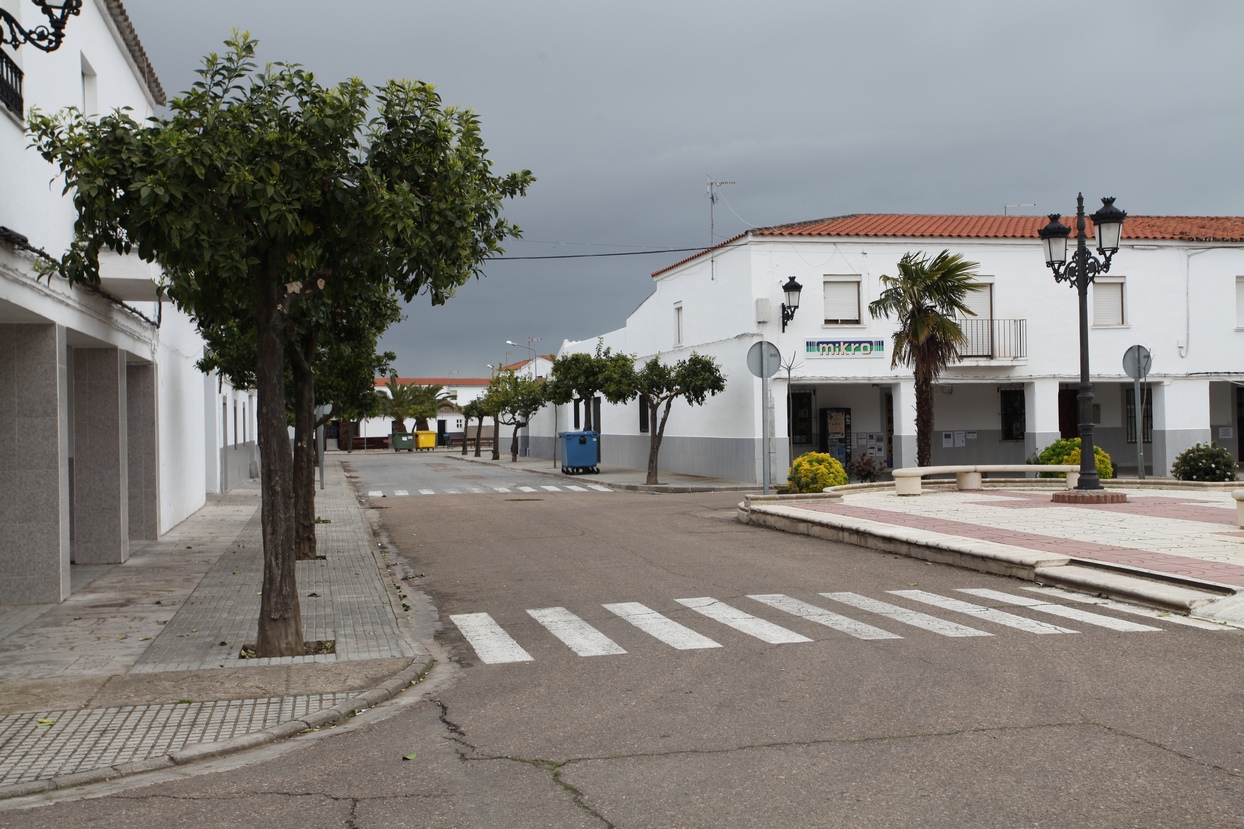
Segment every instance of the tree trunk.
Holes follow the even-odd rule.
[[[261,457],[261,512],[264,570],[256,650],[259,657],[302,656],[304,648],[296,581],[293,539],[292,457],[286,422],[285,382],[285,346],[287,319],[280,303],[282,285],[276,274],[265,268],[259,274],[257,313],[258,357],[256,366],[257,436]]]
[[[481,457],[481,449],[480,444],[483,425],[483,416],[481,416],[478,421],[475,440],[474,457]]]
[[[317,554],[315,527],[315,417],[314,374],[312,366],[316,349],[316,339],[312,334],[303,349],[291,348],[289,359],[293,382],[293,405],[295,434],[293,458],[293,488],[295,535],[294,546],[296,560],[315,560]]]
[[[469,434],[470,424],[470,418],[464,420],[465,426],[463,434],[462,453],[465,457],[468,453]]]
[[[514,426],[511,444],[511,454],[512,456],[511,463],[517,462],[519,441],[519,430],[527,424],[516,420]]]
[[[658,463],[660,446],[663,438],[663,434],[672,404],[672,398],[665,400],[665,407],[657,427],[650,432],[650,447],[646,481],[646,485],[655,485],[659,483],[658,476]],[[650,424],[656,423],[659,405],[659,400],[649,397],[649,420]]]
[[[917,364],[915,368],[916,435],[917,449],[917,466],[926,467],[931,465],[931,445],[933,426],[933,408],[932,375]]]
[[[492,444],[492,450],[491,459],[497,462],[500,458],[500,451],[499,447],[500,437],[500,426],[502,425],[498,419],[494,418],[494,424]]]
[[[592,431],[594,426],[593,419],[593,413],[592,398],[588,397],[583,397],[582,401],[584,408],[584,431]]]

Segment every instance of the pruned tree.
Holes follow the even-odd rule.
[[[293,462],[287,434],[285,382],[289,349],[303,331],[323,329],[337,310],[362,307],[377,289],[389,289],[408,302],[423,294],[435,305],[442,304],[519,230],[499,215],[504,201],[524,194],[533,179],[528,171],[494,176],[472,111],[443,106],[432,86],[414,81],[390,81],[374,93],[356,78],[326,89],[298,66],[278,63],[256,70],[254,40],[236,32],[223,56],[209,55],[193,88],[171,102],[169,115],[137,123],[125,110],[92,119],[73,109],[55,117],[35,112],[27,118],[36,148],[61,171],[76,208],[78,237],[57,268],[70,281],[99,285],[99,251],[131,252],[162,267],[170,299],[203,329],[234,325],[255,330],[264,571],[257,648],[259,656],[301,655],[303,642],[295,574]]]
[[[487,415],[479,400],[475,399],[468,402],[461,408],[465,421],[462,454],[466,456],[468,449],[468,437],[472,421],[479,421],[476,428],[474,456],[480,457],[480,441],[484,420]]]
[[[611,403],[621,403],[623,398],[617,398],[616,393],[621,387],[610,381],[611,375],[620,372],[624,375],[633,366],[633,358],[623,354],[614,354],[599,341],[594,354],[572,353],[554,359],[548,391],[549,401],[559,405],[568,404],[578,399],[586,402],[583,429],[599,431],[600,424],[594,423],[592,399],[601,394]]]
[[[893,317],[898,326],[893,335],[892,367],[905,365],[913,367],[916,411],[917,466],[930,466],[934,401],[932,387],[940,373],[960,356],[960,348],[968,344],[968,339],[955,319],[976,315],[966,304],[966,296],[972,288],[978,264],[967,260],[961,255],[944,250],[931,259],[927,254],[909,252],[898,262],[898,276],[881,275],[882,293],[868,306],[872,318]]]
[[[528,426],[532,416],[548,402],[546,381],[519,376],[513,371],[506,370],[497,374],[490,383],[488,395],[489,403],[494,409],[494,421],[501,425],[510,425],[514,427],[511,443],[512,462],[517,462],[519,430]],[[499,435],[494,438],[494,452],[499,439]]]
[[[673,365],[661,362],[659,354],[653,357],[636,371],[633,358],[608,363],[602,382],[602,391],[611,402],[624,402],[638,397],[641,405],[648,406],[650,429],[649,433],[650,443],[646,483],[652,485],[659,483],[659,454],[669,415],[674,401],[681,398],[694,407],[702,405],[708,396],[713,396],[725,390],[725,379],[715,359],[694,353]]]

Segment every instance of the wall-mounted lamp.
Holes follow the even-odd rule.
[[[794,276],[790,276],[787,281],[782,287],[784,292],[785,300],[781,307],[782,315],[782,332],[786,330],[787,324],[792,320],[799,305],[802,286]]]

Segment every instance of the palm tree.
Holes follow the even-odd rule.
[[[965,297],[972,287],[978,264],[944,250],[930,260],[926,254],[908,252],[898,264],[898,277],[881,275],[882,291],[878,299],[869,304],[872,318],[895,317],[899,325],[893,336],[892,368],[901,364],[913,367],[915,379],[917,466],[930,466],[933,422],[933,384],[942,371],[960,356],[959,349],[969,341],[955,319],[975,315],[965,304]]]
[[[442,408],[451,408],[457,411],[457,406],[453,395],[445,390],[443,385],[437,384],[423,385],[413,384],[407,387],[411,395],[412,401],[411,411],[408,416],[416,418],[416,429],[420,431],[428,431],[429,419],[435,419]]]
[[[416,401],[412,385],[403,385],[398,382],[397,376],[394,372],[386,382],[384,388],[388,391],[388,396],[381,395],[381,411],[384,416],[390,418],[393,422],[393,432],[407,432],[405,421],[414,415],[413,411]]]

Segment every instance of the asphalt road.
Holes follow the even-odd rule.
[[[1235,827],[1244,825],[1244,639],[1239,631],[1186,626],[1158,614],[1133,615],[1033,593],[1026,583],[740,525],[733,519],[737,494],[493,493],[374,499],[385,530],[439,610],[438,650],[450,663],[434,672],[425,702],[412,696],[388,718],[366,721],[247,766],[20,812],[0,812],[0,826],[213,826],[894,827]],[[801,638],[775,645],[707,616],[678,599],[713,599]],[[581,657],[527,611],[563,608],[588,626],[575,647],[604,639],[625,652]],[[858,638],[753,598],[781,596],[867,624],[890,638]],[[917,595],[953,598],[1077,632],[1042,634],[915,600]],[[1116,630],[1004,602],[1005,596],[1033,597],[1156,630]],[[642,603],[641,624],[677,622],[717,645],[683,649],[667,644],[618,614]],[[517,656],[462,632],[481,613],[528,657],[521,661],[484,661]],[[875,602],[933,617],[930,630]],[[351,462],[362,483],[379,474],[362,455]],[[963,590],[996,590],[1003,598]]]

